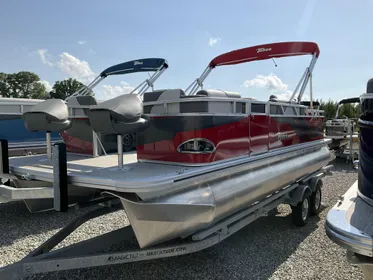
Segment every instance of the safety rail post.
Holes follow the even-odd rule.
[[[68,189],[67,166],[67,161],[66,144],[62,142],[54,144],[52,157],[53,161],[53,166],[54,188],[54,210],[61,212],[66,212],[68,209]]]
[[[121,169],[123,169],[123,136],[119,134],[117,136],[117,141],[118,163],[118,167]]]
[[[350,138],[349,144],[350,154],[350,158],[352,165],[354,160],[353,145],[353,129],[352,129],[353,127],[352,122],[349,120],[348,124],[350,135],[349,134]]]
[[[1,159],[0,166],[0,175],[3,174],[9,174],[9,162],[8,145],[8,141],[5,139],[0,139],[0,161]],[[3,184],[8,186],[9,182],[7,182]]]

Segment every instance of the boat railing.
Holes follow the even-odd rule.
[[[212,104],[217,103],[222,104],[226,103],[227,105],[224,110],[219,112],[215,110],[208,112],[201,112],[199,113],[226,114],[259,114],[261,113],[251,110],[252,104],[262,104],[266,106],[262,114],[270,115],[295,116],[293,117],[302,116],[312,116],[323,117],[324,110],[309,109],[305,106],[300,104],[289,103],[277,101],[276,102],[270,101],[263,101],[253,100],[241,98],[229,98],[203,97],[199,97],[197,98],[188,98],[174,99],[159,101],[145,102],[143,107],[150,106],[157,109],[158,114],[168,114],[168,115],[181,112],[174,107],[182,103],[192,103],[209,102]],[[281,106],[281,114],[271,114],[270,105]],[[291,107],[296,109],[296,113],[292,114],[286,114],[284,108],[285,107]],[[245,104],[244,106],[245,110],[237,110],[237,104]],[[299,109],[303,108],[304,113]],[[223,109],[220,105],[218,109]]]
[[[35,105],[45,100],[37,100],[33,99],[29,100],[29,99],[8,98],[7,98],[0,98],[0,110],[1,114],[14,115],[19,116],[26,112],[34,106]]]

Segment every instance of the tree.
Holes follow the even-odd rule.
[[[74,79],[70,78],[62,81],[56,81],[49,95],[53,98],[65,99],[83,87],[86,87],[82,83]],[[94,94],[93,93],[90,89],[90,94]]]
[[[320,101],[320,109],[323,110],[324,110],[325,121],[330,119],[334,118],[336,113],[337,107],[337,102],[333,101],[330,98],[328,102],[326,102]]]
[[[34,73],[25,71],[19,72],[14,74],[0,73],[0,94],[2,97],[23,98],[44,99],[46,96],[46,89],[44,85],[40,81],[39,76]]]

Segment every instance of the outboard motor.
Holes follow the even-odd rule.
[[[358,178],[358,184],[359,196],[367,202],[373,206],[373,79],[370,79],[367,84],[367,88],[366,93],[360,96],[360,102],[361,112],[360,117],[358,122],[360,129],[360,148]]]

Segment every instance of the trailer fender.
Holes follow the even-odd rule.
[[[315,177],[311,179],[308,182],[308,184],[312,192],[315,192],[316,190],[316,186],[318,186],[319,185],[321,189],[323,186],[323,182],[320,177]]]
[[[312,193],[311,188],[307,185],[300,185],[289,194],[289,198],[287,199],[286,203],[292,206],[297,206],[297,204],[301,201],[303,197],[306,192]]]

